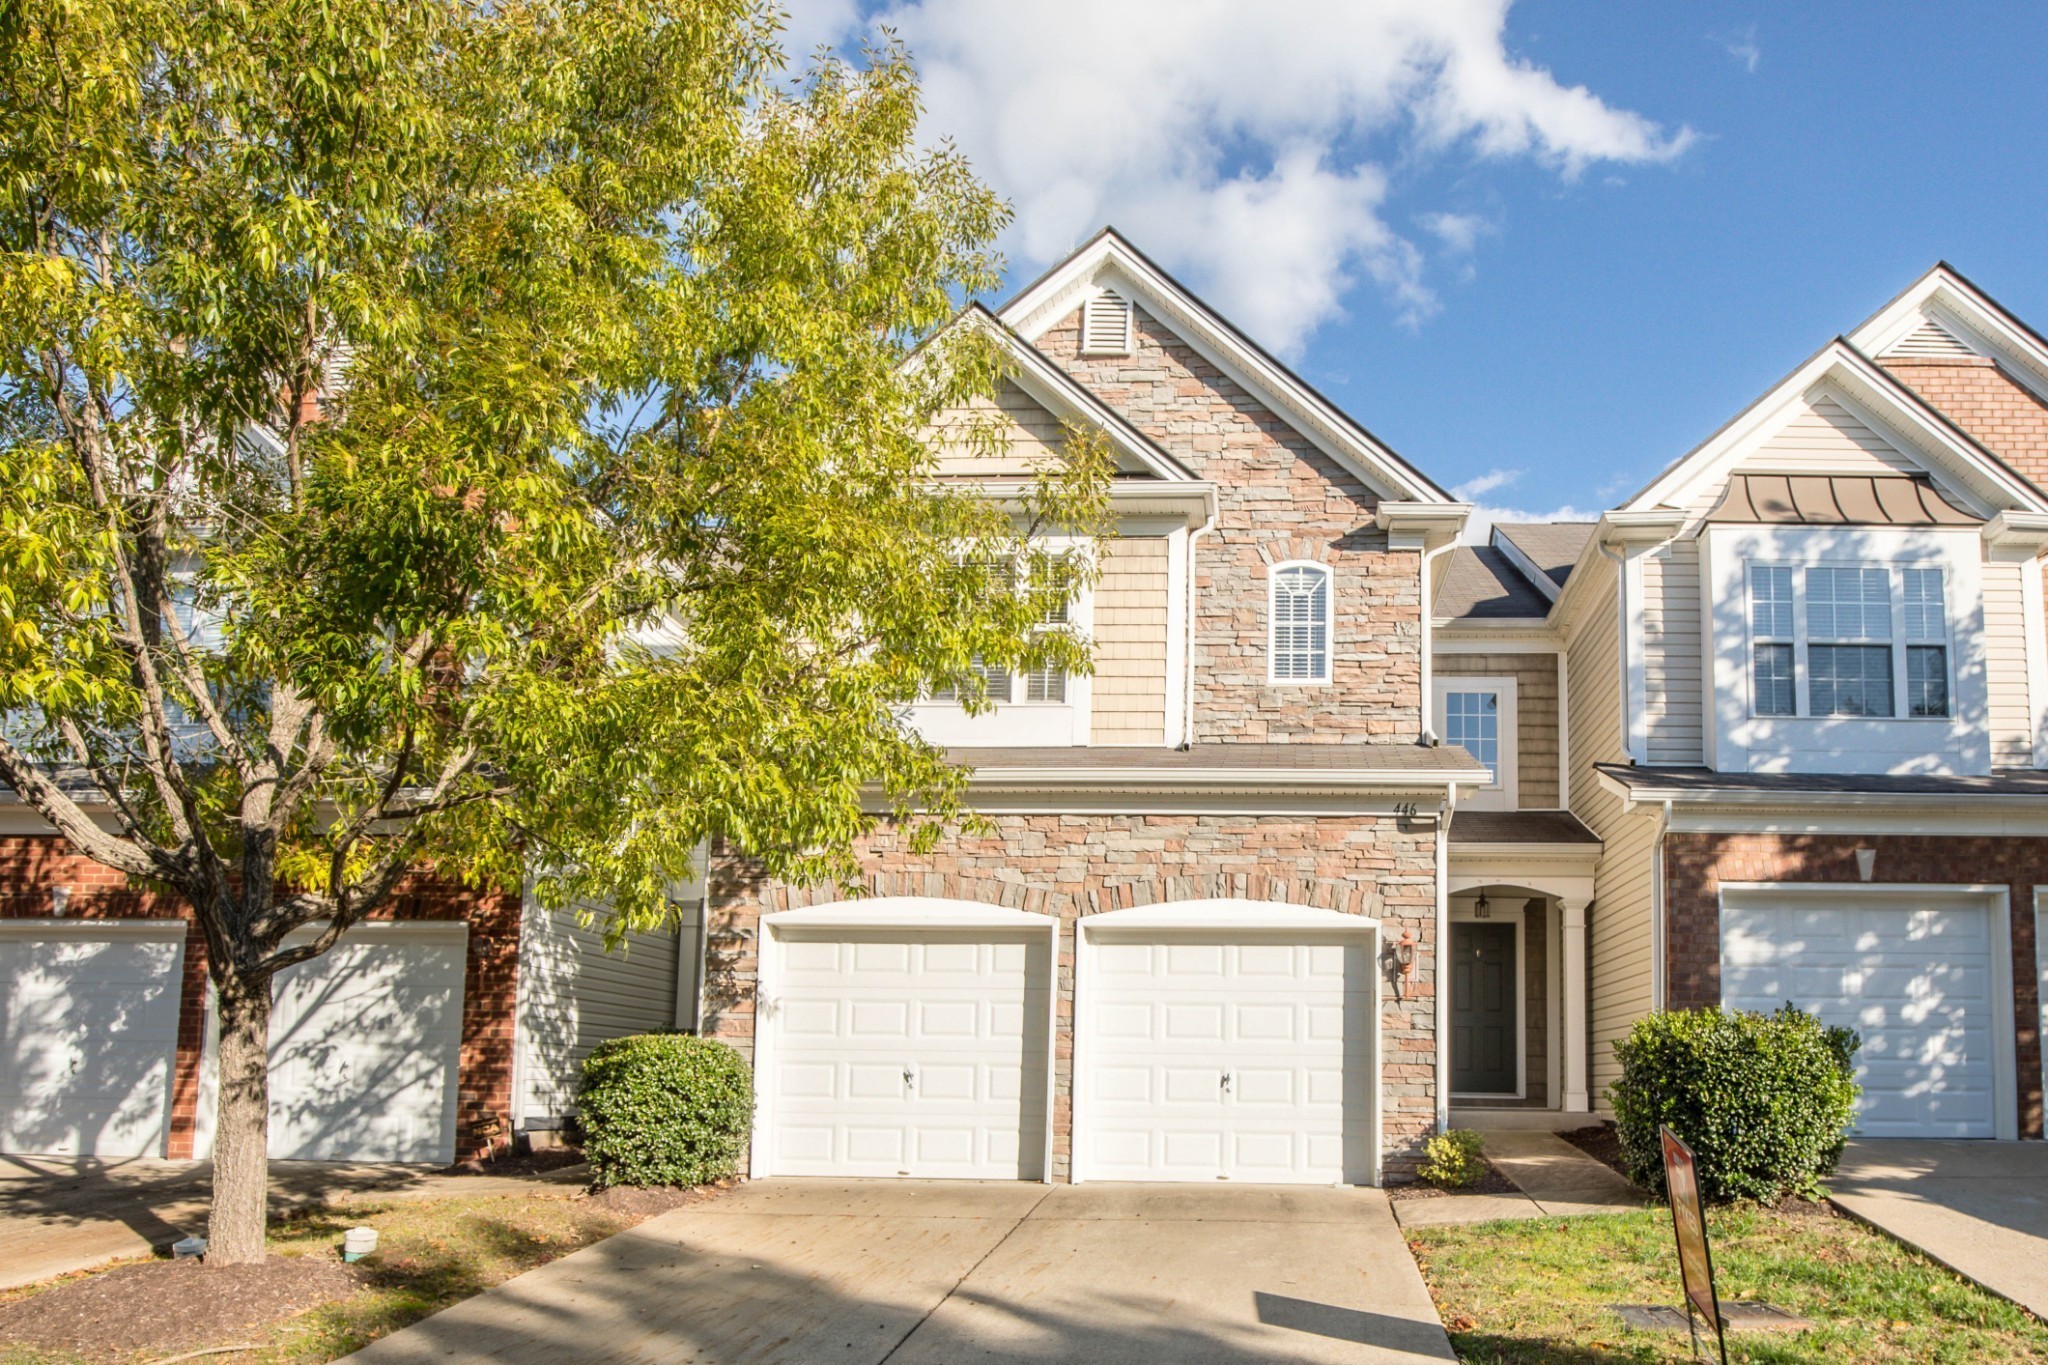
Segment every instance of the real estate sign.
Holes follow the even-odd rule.
[[[1719,1308],[1708,1239],[1699,1193],[1695,1157],[1690,1148],[1667,1126],[1659,1128],[1669,1201],[1673,1216],[1683,1287],[1690,1322],[1696,1313],[1713,1326],[1723,1365],[1727,1362],[1724,1323]],[[1697,1332],[1695,1327],[1694,1341],[1697,1348]]]

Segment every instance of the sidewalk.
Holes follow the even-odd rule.
[[[0,1156],[0,1290],[122,1259],[148,1255],[188,1235],[204,1234],[211,1180],[210,1163],[136,1159],[117,1162],[65,1158]],[[322,1162],[271,1162],[272,1210],[337,1202],[353,1197],[401,1198],[570,1194],[588,1181],[587,1167],[575,1166],[531,1176],[454,1176],[435,1166]]]

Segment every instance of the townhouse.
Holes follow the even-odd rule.
[[[714,849],[680,927],[610,956],[573,920],[430,888],[280,989],[280,1154],[437,1157],[564,1121],[579,1059],[601,1038],[644,1028],[695,1027],[749,1052],[759,1087],[753,1174],[1370,1183],[1411,1175],[1423,1138],[1442,1124],[1576,1126],[1600,1109],[1617,1037],[1658,1006],[1798,1004],[1862,1031],[1865,1134],[2041,1137],[2041,986],[2032,870],[2048,853],[2048,650],[2040,558],[2048,548],[2048,345],[1945,266],[1809,361],[1598,523],[1496,526],[1484,545],[1459,541],[1470,511],[1108,230],[1002,307],[962,314],[1010,351],[1001,452],[945,452],[939,475],[1008,501],[1072,425],[1100,433],[1117,457],[1116,529],[1072,618],[1095,642],[1092,674],[989,675],[1002,704],[981,717],[934,697],[905,718],[970,766],[989,829],[914,855],[884,826],[863,844],[863,895],[777,884]],[[0,1150],[203,1153],[207,1051],[199,943],[146,897],[103,882],[15,812],[0,850]]]

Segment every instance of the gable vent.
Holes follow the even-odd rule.
[[[1886,357],[1899,357],[1933,359],[1974,359],[1978,353],[1933,319],[1925,319],[1918,328],[1889,347],[1885,353]]]
[[[1086,300],[1082,310],[1082,350],[1083,354],[1127,355],[1131,353],[1133,337],[1133,307],[1130,301],[1111,291],[1104,291]]]

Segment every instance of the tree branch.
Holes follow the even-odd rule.
[[[182,885],[188,878],[188,869],[166,850],[107,833],[93,818],[5,736],[0,734],[0,773],[22,799],[36,810],[74,846],[98,863],[133,876],[166,880]]]

